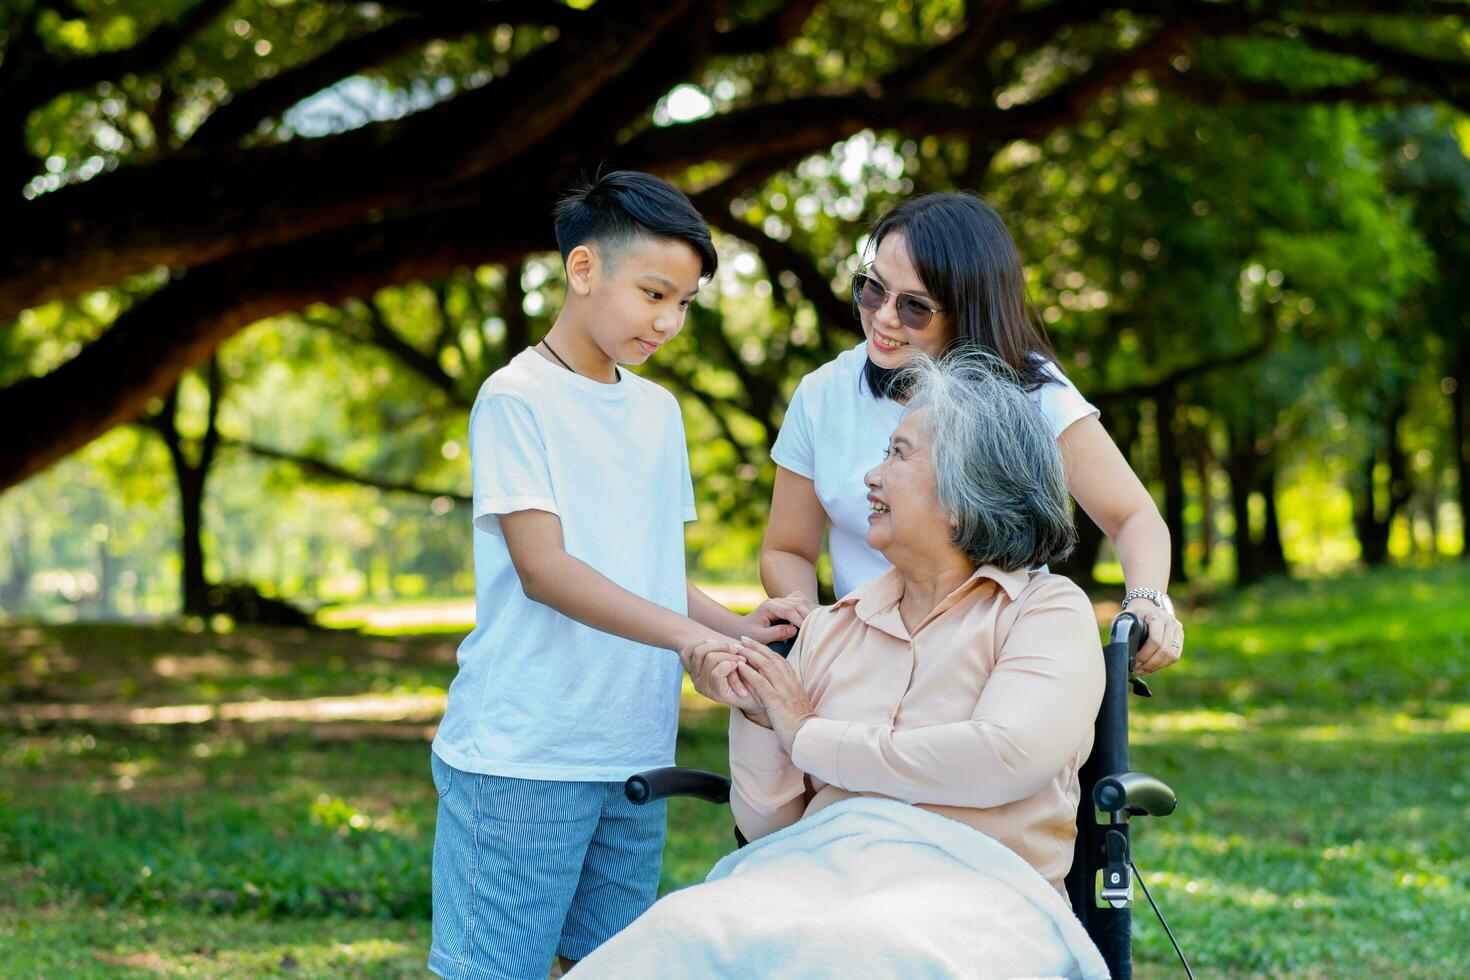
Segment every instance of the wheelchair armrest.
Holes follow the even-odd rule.
[[[730,779],[715,772],[685,767],[664,767],[635,774],[626,780],[624,789],[627,799],[636,805],[640,805],[671,796],[692,796],[717,804],[728,803],[730,791]]]
[[[1126,772],[1100,778],[1093,788],[1093,799],[1098,809],[1111,813],[1122,811],[1129,815],[1167,816],[1173,812],[1177,805],[1176,795],[1170,787],[1157,778],[1141,772]]]

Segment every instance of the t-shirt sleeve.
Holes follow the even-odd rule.
[[[1086,399],[1054,362],[1048,362],[1046,366],[1054,380],[1037,388],[1033,395],[1055,439],[1059,438],[1063,432],[1075,422],[1088,416],[1100,416],[1100,410]]]
[[[812,436],[813,422],[809,414],[807,384],[804,379],[798,386],[787,409],[782,425],[771,451],[771,457],[776,464],[808,479],[815,479],[814,445]]]
[[[692,483],[687,437],[676,402],[675,412],[678,423],[676,429],[678,436],[674,450],[680,454],[682,474],[682,521],[687,522],[695,521],[698,515]]]
[[[470,428],[474,523],[477,528],[497,535],[501,533],[499,516],[526,510],[539,510],[559,515],[551,480],[547,450],[541,430],[529,406],[520,397],[504,394],[490,394],[479,401],[473,410]]]

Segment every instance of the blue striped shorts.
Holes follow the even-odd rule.
[[[625,799],[622,783],[546,781],[470,773],[452,767],[431,752],[432,777],[439,795],[432,868],[432,942],[427,968],[448,980],[545,980],[554,954],[578,961],[629,924],[655,901],[666,828],[664,801],[636,807]]]

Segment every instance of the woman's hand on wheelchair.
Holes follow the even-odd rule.
[[[740,650],[744,660],[736,666],[736,675],[754,695],[764,710],[771,727],[789,754],[797,733],[805,722],[816,715],[810,700],[794,668],[784,659],[763,645],[743,636]]]
[[[679,656],[697,692],[711,700],[754,713],[759,713],[762,709],[759,702],[737,673],[737,668],[744,660],[740,644],[732,640],[722,638],[698,640],[680,649]]]
[[[1145,675],[1173,665],[1181,659],[1184,636],[1183,627],[1179,620],[1148,599],[1141,597],[1130,602],[1128,611],[1137,614],[1148,628],[1148,638],[1137,654],[1133,671],[1138,675]]]

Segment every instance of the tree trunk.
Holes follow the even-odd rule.
[[[1233,539],[1236,558],[1236,585],[1247,585],[1259,581],[1263,574],[1252,539],[1249,504],[1251,492],[1256,482],[1257,458],[1255,451],[1255,429],[1248,420],[1234,420],[1228,424],[1230,450],[1226,467],[1230,482],[1231,505],[1235,524]]]
[[[530,345],[530,321],[524,310],[525,293],[522,283],[522,276],[525,270],[525,262],[513,262],[505,265],[505,288],[502,301],[502,318],[506,324],[503,351],[501,363],[506,363]]]
[[[12,614],[17,613],[28,592],[31,575],[30,536],[28,523],[23,519],[17,523],[16,531],[13,536],[7,536],[11,558],[9,576],[0,589],[0,607]]]
[[[1211,564],[1215,542],[1215,503],[1212,491],[1212,455],[1210,449],[1210,434],[1208,426],[1197,431],[1199,441],[1194,459],[1200,489],[1199,493],[1201,510],[1200,535],[1200,570],[1207,572]]]
[[[1411,495],[1407,462],[1399,436],[1399,424],[1407,411],[1407,399],[1399,394],[1391,400],[1387,408],[1380,433],[1382,447],[1388,463],[1388,488],[1381,501],[1376,485],[1375,471],[1381,457],[1376,447],[1362,462],[1355,500],[1354,522],[1364,564],[1371,567],[1384,564],[1389,556],[1388,546],[1393,521]]]
[[[1177,399],[1172,391],[1159,396],[1156,402],[1156,410],[1159,451],[1158,461],[1163,490],[1163,518],[1170,534],[1170,555],[1171,581],[1183,583],[1188,580],[1184,562],[1185,540],[1183,465],[1177,422]]]
[[[205,577],[202,541],[202,511],[206,474],[193,467],[179,468],[176,463],[176,475],[178,484],[181,524],[180,550],[181,554],[180,590],[183,612],[187,615],[206,615],[209,611],[209,584]]]
[[[118,559],[112,550],[110,542],[105,539],[97,542],[98,574],[98,583],[97,602],[99,614],[105,618],[116,613],[117,609],[116,592]]]
[[[1289,566],[1284,553],[1277,504],[1278,482],[1278,471],[1274,461],[1269,461],[1264,467],[1258,483],[1258,489],[1264,499],[1265,515],[1261,539],[1256,548],[1257,566],[1262,575],[1289,574]]]
[[[1455,355],[1453,376],[1454,382],[1450,395],[1455,468],[1458,479],[1458,498],[1462,536],[1461,558],[1470,561],[1470,431],[1470,399],[1467,395],[1467,389],[1470,385],[1470,342],[1462,341]]]
[[[163,438],[175,470],[180,510],[180,592],[183,614],[188,615],[207,615],[211,610],[210,585],[206,577],[202,541],[203,519],[202,510],[208,476],[219,441],[217,418],[224,383],[216,358],[211,356],[207,363],[206,378],[209,399],[205,434],[199,445],[197,460],[191,460],[177,425],[178,385],[169,391],[159,415],[149,421]]]

